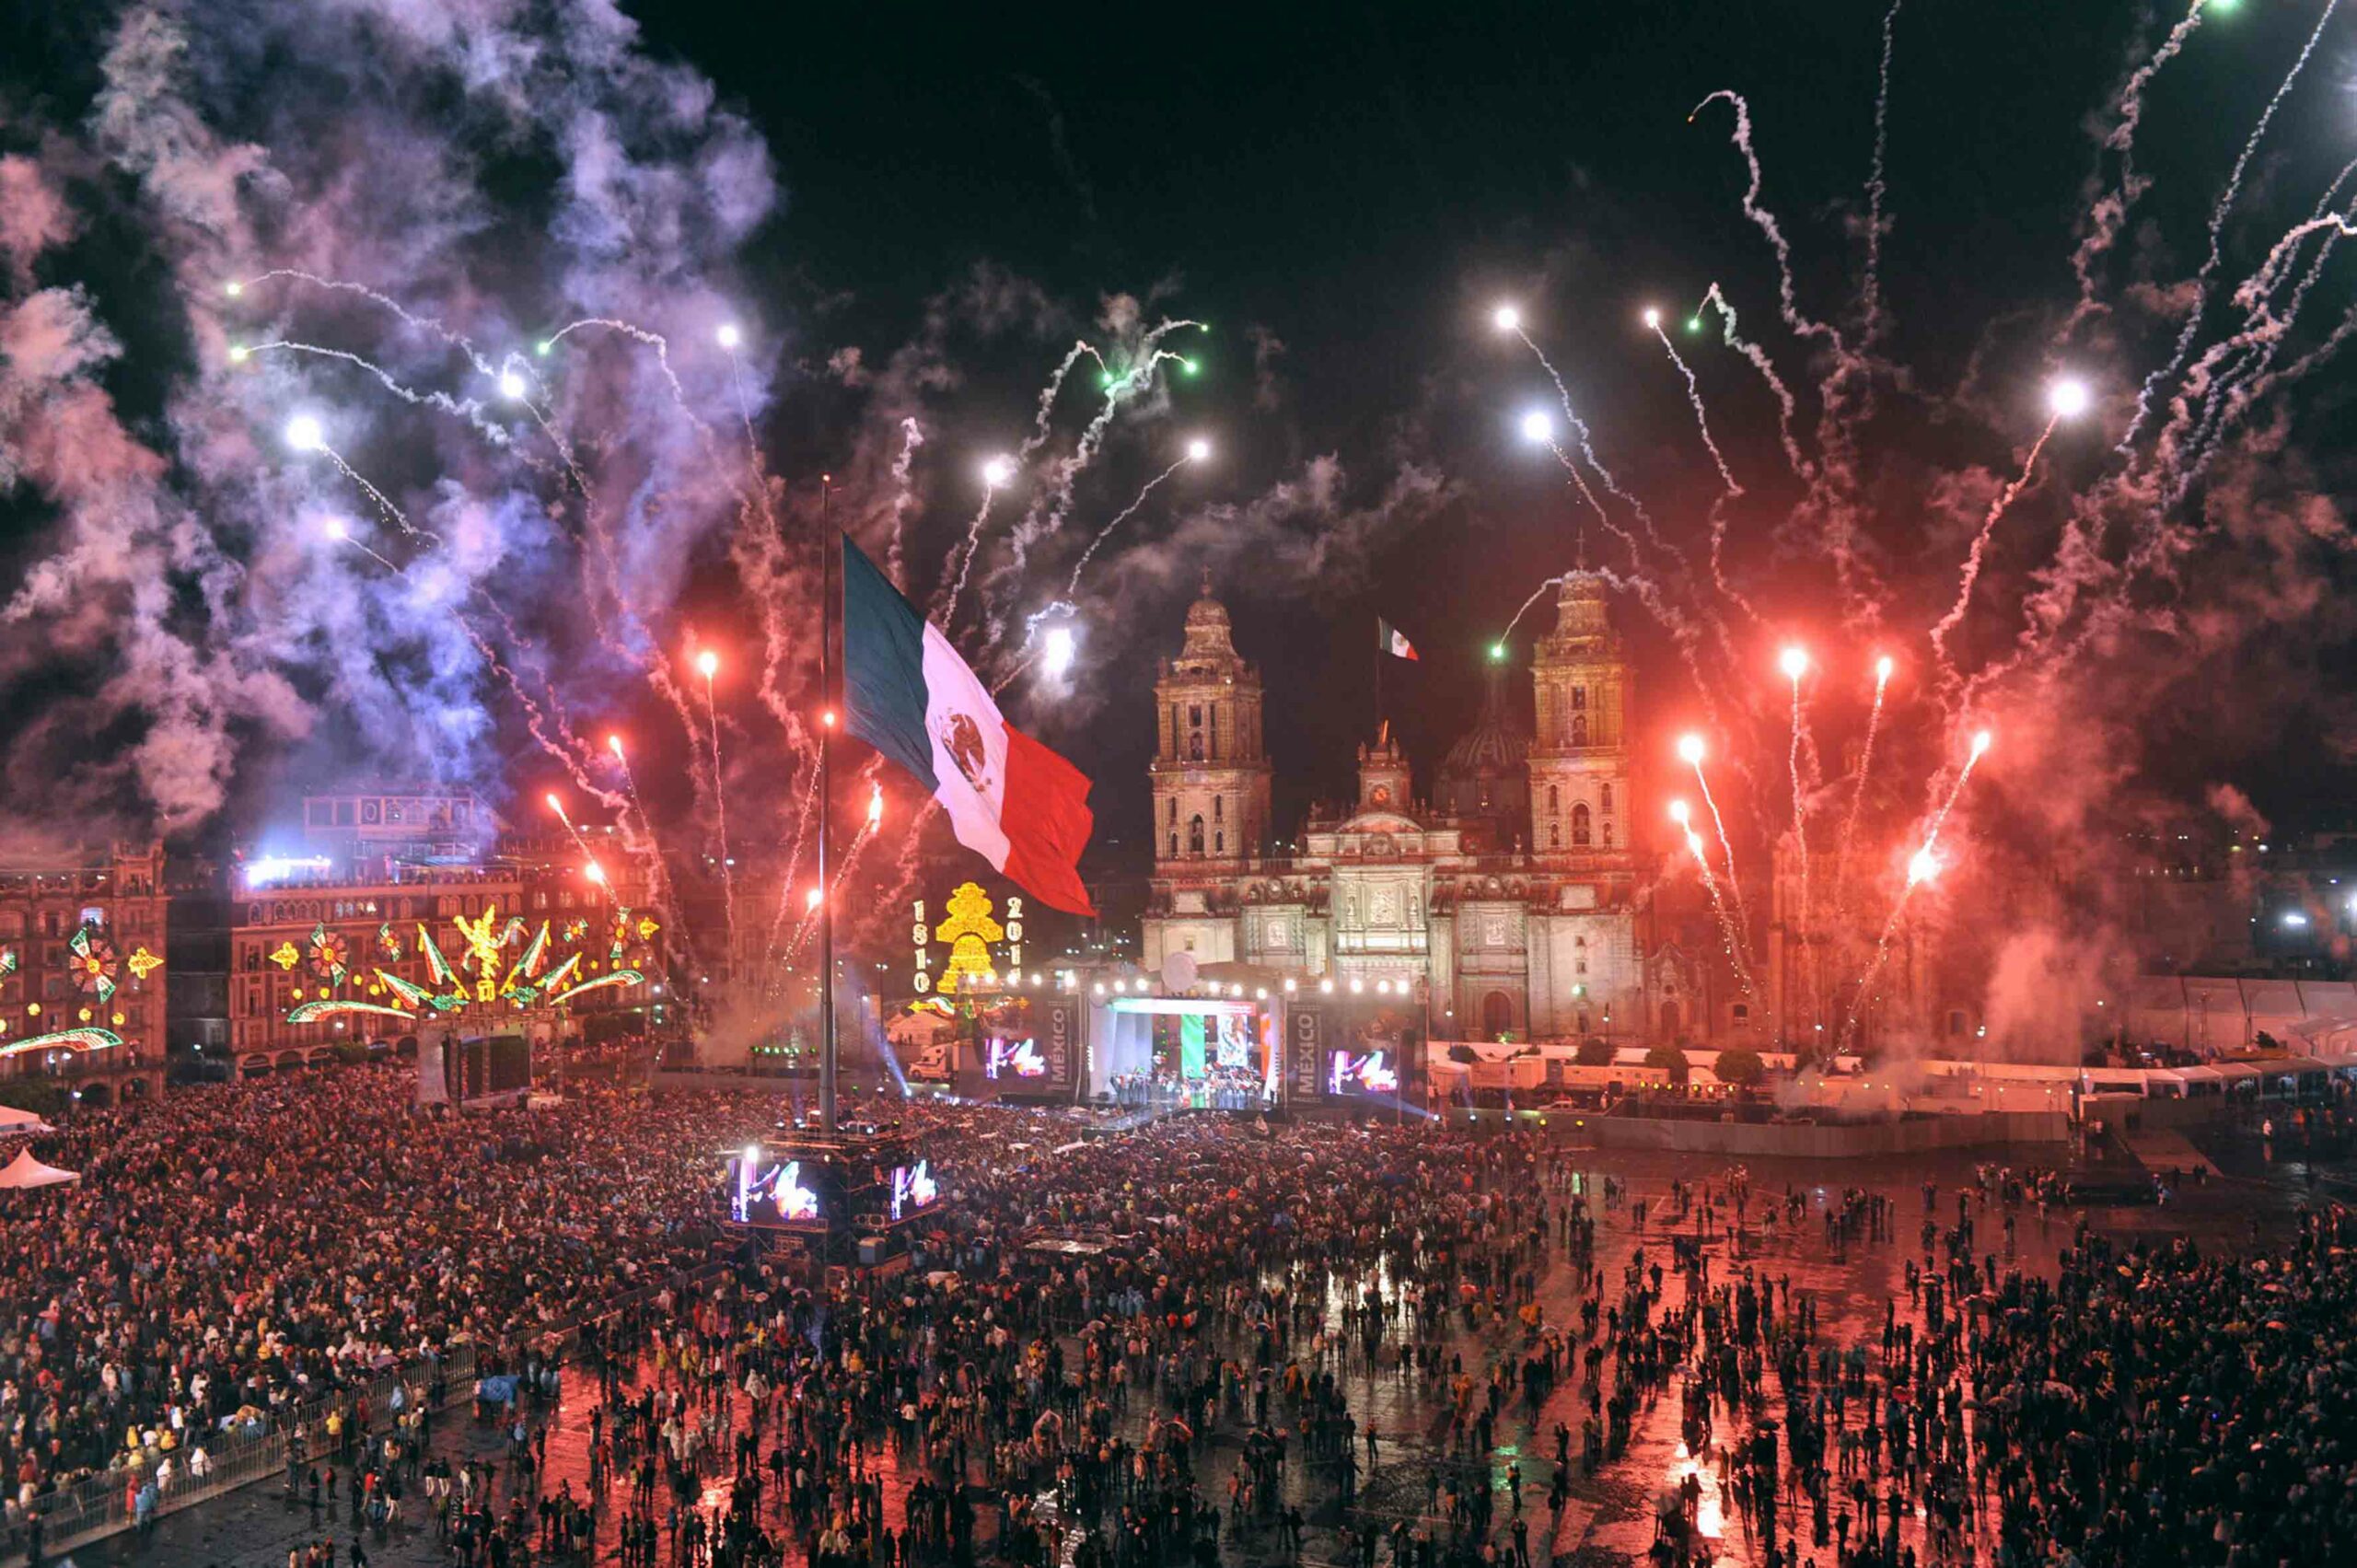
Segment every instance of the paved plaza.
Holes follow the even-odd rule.
[[[1337,1374],[1357,1423],[1351,1504],[1341,1502],[1341,1464],[1330,1458],[1287,1466],[1279,1497],[1223,1528],[1224,1562],[1285,1560],[1284,1509],[1300,1509],[1302,1562],[1352,1562],[1360,1532],[1405,1517],[1411,1528],[1445,1529],[1448,1498],[1486,1482],[1504,1552],[1519,1534],[1532,1560],[1598,1564],[1645,1562],[1664,1506],[1683,1510],[1716,1562],[1750,1566],[1765,1562],[1754,1517],[1731,1496],[1724,1458],[1751,1434],[1724,1411],[1698,1451],[1684,1441],[1687,1402],[1673,1385],[1637,1400],[1624,1446],[1589,1474],[1579,1459],[1589,1398],[1573,1366],[1582,1344],[1581,1305],[1593,1278],[1562,1244],[1549,1246],[1538,1298],[1546,1320],[1576,1340],[1562,1378],[1538,1403],[1504,1401],[1485,1456],[1452,1417],[1452,1383],[1369,1364],[1341,1331],[1341,1310],[1355,1283],[1329,1290],[1329,1345],[1310,1354]],[[1922,1325],[1925,1294],[1909,1291],[1909,1263],[1922,1264],[1927,1195],[1936,1228],[1953,1218],[1959,1191],[2003,1156],[1858,1162],[1753,1162],[1746,1171],[1749,1224],[1735,1229],[1728,1161],[1562,1150],[1550,1186],[1556,1220],[1577,1194],[1598,1221],[1591,1266],[1616,1290],[1631,1270],[1667,1269],[1666,1302],[1680,1299],[1673,1246],[1683,1246],[1714,1285],[1748,1275],[1783,1302],[1813,1301],[1818,1338],[1840,1346],[1876,1340],[1889,1319]],[[2148,1144],[2142,1159],[2181,1173],[2167,1203],[2089,1208],[1975,1202],[1979,1245],[2004,1267],[2046,1272],[2081,1225],[2123,1240],[2189,1236],[2204,1248],[2233,1247],[2284,1232],[2304,1198],[2347,1198],[2357,1186],[2349,1169],[2278,1159],[2256,1135],[2223,1132]],[[119,1537],[73,1551],[75,1564],[279,1568],[313,1541],[333,1539],[339,1563],[351,1563],[355,1539],[372,1564],[437,1568],[455,1560],[416,1489],[392,1525],[370,1527],[356,1520],[347,1489],[318,1511],[273,1480],[166,1517],[148,1538]],[[593,1373],[568,1366],[560,1400],[527,1417],[548,1431],[539,1492],[592,1494],[591,1425],[602,1394]],[[431,1451],[458,1463],[472,1458],[494,1464],[494,1502],[504,1505],[515,1482],[503,1423],[477,1423],[462,1400],[435,1418]],[[1475,1380],[1521,1356],[1522,1327],[1498,1321],[1469,1329],[1453,1313],[1445,1346]],[[1241,1422],[1222,1418],[1197,1440],[1190,1461],[1199,1491],[1223,1506],[1243,1452]],[[915,1476],[894,1443],[877,1440],[869,1458],[895,1528]],[[602,1481],[595,1562],[620,1562],[614,1521],[627,1505],[629,1465]],[[1833,1237],[1825,1217],[1867,1193],[1883,1200],[1883,1220],[1854,1237]],[[2136,1152],[2118,1144],[2073,1159],[2073,1169],[2107,1179],[2142,1173]],[[733,1480],[724,1444],[706,1455],[699,1505],[724,1509]],[[1136,1397],[1119,1419],[1132,1440],[1144,1431],[1154,1401]],[[1560,1427],[1572,1434],[1560,1508],[1551,1506]],[[1899,1539],[1931,1560],[1922,1518],[1905,1517]],[[752,1401],[736,1394],[725,1415],[731,1432],[741,1429]],[[1073,1562],[1085,1532],[1063,1533],[1062,1555]],[[984,1455],[968,1467],[977,1487],[991,1479]],[[1785,1517],[1786,1539],[1796,1527],[1807,1551],[1808,1519]],[[659,1375],[642,1358],[629,1388]],[[668,1532],[657,1561],[683,1560]],[[981,1551],[991,1550],[991,1510],[983,1509]],[[1058,1510],[1052,1490],[1038,1499],[1043,1517]],[[1401,1282],[1368,1282],[1388,1295]]]

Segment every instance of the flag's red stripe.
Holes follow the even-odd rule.
[[[1091,782],[1064,758],[1011,726],[1007,726],[1006,779],[1000,824],[1010,843],[1003,873],[1035,897],[1055,908],[1078,914],[1096,914],[1076,865],[1093,828],[1093,816],[1086,804]]]

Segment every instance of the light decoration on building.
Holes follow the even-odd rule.
[[[311,973],[330,984],[341,984],[349,975],[350,945],[340,933],[331,932],[321,923],[318,923],[311,935],[307,958]]]
[[[301,961],[302,955],[291,942],[282,942],[281,946],[268,955],[270,960],[279,965],[283,970],[291,971],[296,963]]]
[[[992,913],[992,902],[980,885],[970,881],[954,889],[945,907],[947,917],[935,931],[935,939],[950,945],[951,952],[936,989],[945,993],[954,993],[964,981],[994,973],[989,946],[1008,934]],[[1010,912],[1017,912],[1018,900],[1010,900]]]
[[[70,967],[78,988],[85,995],[93,995],[101,1005],[110,1001],[117,990],[115,979],[121,966],[116,948],[102,934],[95,934],[87,924],[77,929],[68,947],[73,956]]]
[[[0,1057],[14,1056],[35,1051],[60,1049],[87,1051],[118,1047],[123,1043],[122,1038],[105,1028],[85,1027],[29,1037],[0,1045]]]
[[[404,951],[403,944],[394,932],[390,921],[381,923],[376,939],[377,951],[388,962],[400,962]]]
[[[142,945],[134,950],[125,961],[136,982],[143,983],[155,970],[162,966],[165,961],[164,958]]]
[[[0,978],[4,978],[16,972],[18,967],[17,954],[11,948],[0,948]]]
[[[428,966],[432,985],[422,985],[382,968],[373,969],[372,997],[390,993],[398,1002],[374,1002],[321,995],[291,1010],[286,1022],[302,1025],[349,1014],[413,1021],[426,1012],[450,1016],[503,999],[515,1008],[560,1005],[586,993],[644,982],[644,972],[617,959],[611,971],[586,981],[580,978],[585,954],[576,951],[543,975],[551,954],[550,925],[545,920],[527,941],[528,923],[513,915],[503,924],[493,905],[478,917],[454,917],[467,948],[462,963],[476,975],[471,984],[454,968],[423,922],[417,924],[418,950]],[[641,916],[636,925],[618,920],[614,935],[617,955],[633,930],[652,934],[660,924],[650,916]],[[323,937],[332,945],[343,939],[322,929],[313,932],[313,969],[319,969],[319,947]],[[513,965],[503,962],[506,948],[522,947]],[[322,977],[340,982],[347,971],[338,970]],[[379,947],[385,947],[389,926],[379,930]]]
[[[915,900],[912,904],[912,921],[911,935],[913,949],[912,989],[921,995],[932,989],[929,949],[931,933],[926,919],[926,906],[923,900]]]

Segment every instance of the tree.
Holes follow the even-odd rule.
[[[1650,1048],[1643,1060],[1646,1067],[1666,1070],[1672,1084],[1683,1086],[1689,1076],[1689,1065],[1683,1051],[1672,1045],[1662,1044]]]
[[[1765,1063],[1759,1052],[1749,1047],[1736,1046],[1721,1051],[1714,1063],[1714,1074],[1723,1083],[1736,1086],[1750,1086],[1758,1084],[1765,1075]]]
[[[1615,1051],[1608,1042],[1600,1038],[1592,1037],[1580,1042],[1575,1051],[1574,1061],[1577,1065],[1587,1067],[1609,1066],[1613,1063]]]

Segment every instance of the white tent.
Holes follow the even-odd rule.
[[[29,1148],[20,1149],[15,1160],[0,1170],[0,1190],[17,1190],[41,1188],[63,1183],[78,1182],[80,1174],[46,1165],[34,1157]]]
[[[35,1113],[7,1106],[0,1106],[0,1137],[50,1132],[55,1131]]]

